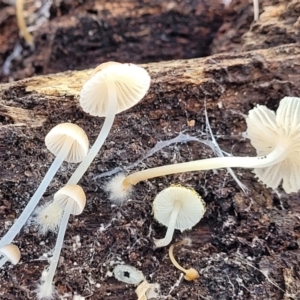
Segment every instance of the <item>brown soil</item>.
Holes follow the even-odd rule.
[[[70,219],[59,266],[54,279],[57,293],[66,300],[78,295],[90,299],[102,300],[137,299],[133,287],[119,282],[109,274],[118,262],[129,264],[142,270],[149,282],[158,282],[161,286],[161,299],[198,299],[221,300],[238,299],[277,300],[300,299],[299,236],[300,223],[299,194],[287,195],[280,189],[276,192],[263,186],[249,170],[235,169],[236,176],[250,189],[246,195],[225,170],[178,174],[138,183],[131,198],[121,205],[112,205],[105,190],[105,186],[110,177],[95,178],[101,173],[121,167],[125,172],[214,156],[212,150],[198,142],[178,143],[169,146],[154,154],[132,169],[127,166],[141,158],[160,141],[171,139],[182,133],[199,138],[210,139],[205,118],[205,104],[212,130],[222,150],[237,155],[255,155],[255,151],[241,135],[246,129],[244,115],[257,104],[263,104],[276,111],[280,99],[286,95],[299,96],[300,52],[299,45],[285,45],[274,49],[270,47],[291,43],[278,28],[276,42],[267,47],[268,41],[260,41],[263,52],[222,54],[203,59],[145,65],[151,75],[152,83],[149,93],[140,104],[117,117],[108,139],[90,168],[80,183],[86,193],[88,201],[84,213]],[[239,7],[245,7],[235,14],[234,2],[227,13],[215,2],[216,9],[210,10],[208,4],[212,1],[149,1],[126,1],[116,13],[108,3],[99,5],[103,1],[63,1],[52,7],[50,21],[35,32],[36,50],[24,49],[20,60],[13,63],[9,77],[15,79],[72,69],[84,69],[106,60],[144,62],[205,56],[226,50],[240,50],[250,44],[242,41],[240,28],[251,33],[264,23],[252,24],[252,9],[249,1],[240,1]],[[84,129],[93,144],[104,119],[92,117],[82,111],[77,100],[78,88],[85,79],[87,74],[70,72],[63,75],[72,78],[76,94],[72,88],[63,93],[58,87],[55,76],[27,79],[12,85],[0,85],[0,157],[2,162],[0,172],[0,237],[6,231],[25,206],[54,158],[44,146],[44,137],[55,124],[68,121],[76,123]],[[172,266],[168,257],[168,248],[153,250],[153,238],[162,238],[167,230],[153,219],[151,204],[156,194],[164,188],[175,183],[193,187],[202,196],[207,205],[205,216],[194,228],[184,234],[192,239],[192,246],[176,249],[175,256],[183,266],[198,269],[201,278],[191,283],[180,279],[180,272]],[[15,241],[22,251],[22,261],[16,266],[7,265],[0,273],[0,299],[35,299],[35,290],[42,271],[49,264],[43,255],[55,246],[56,234],[39,235],[35,226],[28,224]],[[0,28],[1,32],[0,61],[4,61],[11,51],[19,35],[11,8],[0,1]],[[42,202],[50,198],[69,178],[76,166],[64,163],[48,189]],[[236,28],[236,40],[229,44],[223,38],[228,31],[215,34],[225,16],[228,28]],[[287,12],[278,15],[282,20],[293,18]],[[150,35],[143,24],[155,27]],[[181,233],[176,231],[173,241],[181,239]],[[198,38],[206,28],[205,39]],[[2,82],[10,79],[2,74]],[[269,5],[281,5],[278,0]],[[294,27],[285,31],[291,33]]]

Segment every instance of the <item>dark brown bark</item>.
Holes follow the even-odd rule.
[[[172,2],[159,0],[151,1],[146,0],[106,1],[87,0],[83,1],[57,1],[61,4],[52,7],[50,20],[33,33],[35,42],[35,49],[31,50],[22,43],[24,47],[20,57],[12,63],[10,77],[0,73],[0,78],[6,81],[12,76],[15,80],[39,74],[46,74],[68,70],[89,68],[108,60],[113,61],[139,63],[155,61],[206,56],[210,51],[210,44],[216,32],[222,23],[224,14],[224,7],[220,0],[194,0],[190,1],[178,0]],[[18,32],[13,14],[1,25],[0,19],[0,31],[3,27],[3,40],[11,42],[0,46],[0,66],[12,51]]]

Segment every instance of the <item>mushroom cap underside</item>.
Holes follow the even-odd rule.
[[[258,156],[269,155],[279,144],[285,151],[285,159],[269,167],[253,169],[255,174],[266,186],[276,189],[282,181],[282,186],[286,193],[297,192],[300,188],[300,98],[294,97],[284,97],[280,102],[276,114],[265,106],[259,105],[250,111],[246,120],[247,124],[247,134],[252,144],[255,148]]]
[[[203,216],[206,210],[204,202],[198,193],[192,189],[175,185],[177,186],[171,186],[163,190],[158,194],[154,200],[153,205],[154,216],[159,222],[168,227],[169,223],[175,204],[179,202],[180,204],[180,208],[175,225],[175,229],[178,229],[182,231],[189,229],[199,222]]]
[[[108,113],[107,111],[110,93],[108,89],[114,89],[117,99],[117,106],[116,113],[119,113],[130,108],[139,102],[144,97],[150,86],[150,77],[147,71],[143,68],[133,64],[124,64],[113,62],[108,62],[100,65],[95,69],[94,73],[83,86],[80,95],[80,104],[84,111],[94,116],[105,117]]]

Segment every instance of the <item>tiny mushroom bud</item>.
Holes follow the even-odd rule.
[[[0,268],[8,261],[15,265],[19,262],[21,255],[18,247],[12,244],[6,244],[8,245],[4,245],[1,249],[0,247],[0,257],[1,255],[3,256],[0,260]]]
[[[183,231],[191,228],[199,222],[205,213],[205,203],[197,192],[192,189],[183,187],[179,185],[172,185],[159,193],[156,197],[153,203],[154,218],[159,222],[168,227],[165,238],[161,239],[155,239],[154,242],[156,248],[167,246],[171,242],[175,228]]]
[[[128,109],[138,103],[144,97],[150,86],[150,78],[146,70],[134,64],[123,64],[115,62],[108,62],[100,65],[96,68],[93,74],[83,86],[80,95],[80,104],[84,111],[94,116],[106,117],[101,130],[94,144],[85,158],[75,171],[68,182],[68,184],[77,184],[101,148],[110,131],[116,114]]]
[[[63,123],[52,128],[45,138],[46,145],[49,151],[53,153],[56,157],[41,183],[22,213],[2,239],[0,242],[0,247],[11,242],[20,231],[38,203],[55,174],[63,162],[64,161],[72,163],[77,163],[83,160],[83,158],[87,155],[89,144],[88,139],[84,131],[77,125],[70,123]]]
[[[82,212],[85,206],[86,202],[86,197],[84,192],[80,186],[76,185],[66,185],[57,192],[54,196],[54,202],[61,206],[64,212],[61,222],[57,239],[55,247],[51,261],[50,266],[47,272],[46,276],[41,278],[41,285],[39,289],[39,298],[49,298],[53,293],[53,279],[58,262],[60,254],[64,239],[64,237],[68,222],[70,214],[78,215]]]
[[[288,193],[297,192],[300,188],[300,98],[292,97],[286,97],[281,100],[276,114],[264,106],[259,105],[250,111],[246,121],[248,126],[247,133],[252,145],[256,148],[258,156],[254,157],[217,157],[164,166],[148,169],[133,173],[125,177],[121,180],[114,182],[119,185],[114,187],[114,191],[121,191],[120,198],[124,195],[126,190],[131,189],[131,187],[141,181],[156,177],[172,174],[184,172],[236,167],[247,168],[254,168],[254,172],[261,181],[269,187],[276,188],[283,181],[283,189]],[[117,197],[115,192],[114,197]]]
[[[184,278],[189,281],[195,280],[195,279],[199,278],[199,274],[198,271],[193,268],[188,269],[184,269],[184,268],[180,266],[174,257],[173,252],[175,246],[184,245],[185,245],[190,242],[186,239],[183,239],[183,240],[177,243],[170,246],[169,251],[169,256],[171,261],[175,267],[185,273],[185,274]]]

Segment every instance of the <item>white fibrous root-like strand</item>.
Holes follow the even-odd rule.
[[[59,227],[63,212],[62,208],[56,203],[51,201],[40,206],[35,210],[34,215],[32,221],[35,226],[37,226],[38,230],[40,234],[44,235],[49,232],[57,233]]]
[[[47,281],[48,270],[46,268],[42,273],[42,275],[40,279],[40,282],[37,287],[35,291],[36,293],[37,299],[42,300],[51,300],[55,298],[57,294],[53,283],[49,284]]]
[[[125,201],[129,198],[133,190],[132,186],[127,187],[129,188],[124,188],[122,184],[123,181],[125,177],[125,173],[119,173],[110,180],[107,184],[105,188],[105,189],[109,194],[109,198],[112,202],[116,204],[120,204]]]

